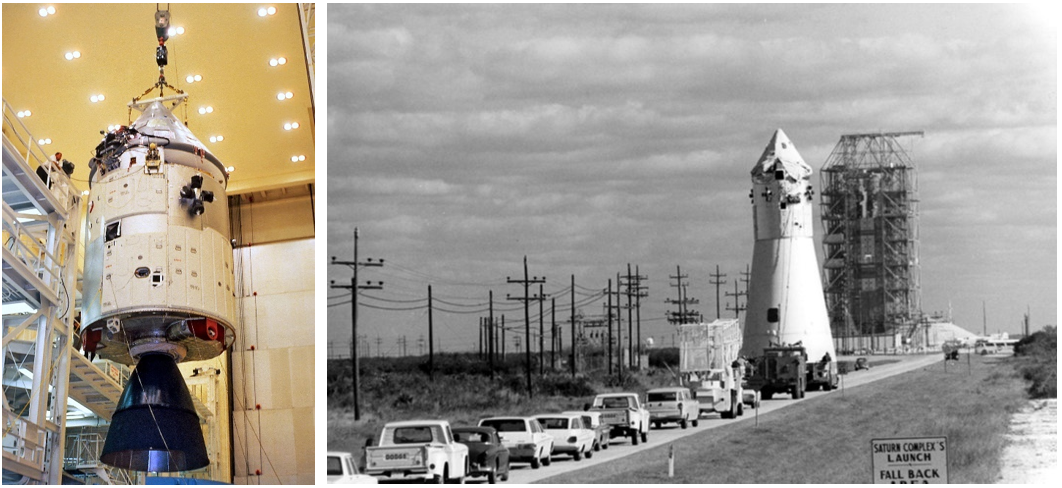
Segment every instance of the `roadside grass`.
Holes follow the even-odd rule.
[[[675,441],[675,478],[667,478],[669,444],[662,445],[638,455],[545,479],[542,483],[708,483],[872,483],[871,444],[872,438],[946,436],[948,440],[948,470],[951,483],[994,483],[997,479],[1010,416],[1025,403],[1024,384],[1011,359],[973,356],[968,374],[965,358],[960,365],[949,364],[946,373],[941,363],[855,388],[835,392],[760,417],[758,428],[748,423],[730,425]]]
[[[360,456],[366,440],[379,434],[384,424],[391,421],[421,419],[446,419],[454,426],[475,425],[479,419],[491,416],[522,416],[582,409],[597,393],[612,391],[632,391],[643,393],[648,389],[672,384],[673,377],[656,369],[627,375],[621,380],[602,374],[581,375],[574,379],[566,373],[551,373],[543,377],[533,375],[535,394],[533,398],[528,398],[521,363],[514,360],[498,367],[502,373],[492,379],[484,366],[469,355],[449,354],[437,356],[435,380],[430,380],[424,371],[422,358],[397,358],[362,362],[361,420],[354,422],[349,361],[330,361],[328,373],[328,449],[354,453],[356,457]]]

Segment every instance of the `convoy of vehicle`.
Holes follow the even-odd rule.
[[[676,424],[683,429],[697,427],[702,414],[718,413],[721,418],[732,419],[742,415],[744,407],[759,408],[762,400],[770,400],[776,393],[787,393],[794,399],[802,399],[808,389],[819,388],[828,391],[836,387],[838,379],[837,365],[827,353],[819,362],[809,364],[806,351],[800,344],[767,347],[746,371],[747,359],[737,357],[731,337],[736,321],[717,321],[710,324],[693,324],[703,329],[689,329],[694,332],[711,334],[705,357],[694,360],[681,359],[682,365],[693,364],[701,369],[683,371],[682,385],[648,390],[644,404],[639,394],[631,392],[599,394],[581,411],[542,414],[531,417],[490,417],[479,420],[477,427],[451,427],[446,420],[431,420],[392,422],[384,426],[377,444],[370,438],[365,451],[364,474],[360,474],[350,454],[328,452],[328,483],[374,483],[378,480],[418,479],[440,483],[451,481],[462,482],[467,477],[486,477],[490,484],[509,479],[510,463],[528,463],[533,470],[551,464],[553,455],[568,455],[575,461],[592,457],[593,452],[608,448],[613,438],[628,437],[632,446],[647,441],[650,425],[660,430],[665,424]],[[866,358],[860,356],[854,363],[854,370],[870,368]]]
[[[576,461],[580,461],[584,455],[588,458],[592,457],[596,433],[584,425],[582,417],[577,414],[561,414],[548,414],[536,415],[535,418],[554,439],[553,455],[562,454],[570,455]]]
[[[489,484],[494,484],[499,480],[505,481],[509,478],[510,452],[503,444],[496,430],[491,427],[454,427],[453,433],[457,441],[467,446],[469,450],[469,477],[487,476]]]

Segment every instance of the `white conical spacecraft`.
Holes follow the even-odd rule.
[[[778,129],[751,172],[753,187],[750,196],[753,206],[755,240],[741,354],[750,357],[760,356],[767,346],[802,344],[805,348],[810,362],[818,361],[827,353],[834,359],[835,354],[813,240],[812,188],[809,182],[812,171],[783,131]]]

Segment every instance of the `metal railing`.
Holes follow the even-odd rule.
[[[32,167],[43,167],[48,177],[46,183],[57,198],[64,210],[70,206],[71,198],[79,193],[67,175],[59,168],[52,164],[48,155],[15,112],[8,102],[4,98],[3,103],[3,134],[20,156]]]

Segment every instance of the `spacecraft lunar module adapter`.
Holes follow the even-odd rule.
[[[836,359],[813,240],[812,187],[809,183],[812,171],[783,131],[778,128],[751,172],[753,187],[750,193],[753,209],[755,239],[741,355],[752,357],[762,356],[764,347],[800,344],[804,346],[810,361],[819,361],[826,353]]]
[[[229,235],[226,189],[228,175],[224,166],[170,110],[186,98],[182,93],[129,104],[143,113],[131,124],[106,133],[91,162],[89,205],[87,211],[82,319],[82,337],[85,353],[135,367],[117,406],[100,460],[112,466],[141,471],[186,471],[209,464],[199,419],[187,387],[177,367],[177,362],[210,359],[220,355],[235,339],[235,291],[232,244]]]

